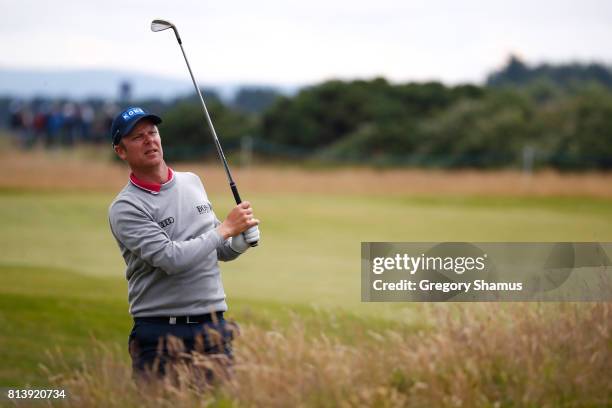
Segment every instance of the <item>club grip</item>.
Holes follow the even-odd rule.
[[[231,190],[234,197],[237,205],[241,203],[242,201],[238,191],[235,183],[231,181],[230,186]]]

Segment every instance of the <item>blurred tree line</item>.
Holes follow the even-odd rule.
[[[516,57],[511,57],[506,66],[490,75],[485,86],[468,85],[448,86],[436,82],[424,83],[392,84],[381,78],[348,82],[334,80],[301,89],[295,96],[282,96],[269,89],[246,90],[231,104],[224,104],[214,97],[209,107],[217,130],[228,150],[239,148],[241,137],[252,136],[254,152],[270,157],[303,158],[336,162],[348,162],[384,165],[409,165],[435,167],[469,167],[480,168],[521,167],[529,160],[529,166],[552,167],[560,169],[612,169],[612,74],[606,66],[573,64],[560,66],[543,65],[530,68]],[[199,107],[194,99],[176,104],[165,112],[163,134],[172,159],[189,158],[190,153],[212,151],[208,132]],[[252,101],[265,101],[259,107]],[[242,106],[234,105],[240,99]]]
[[[224,101],[212,90],[204,89],[204,97],[225,150],[230,154],[247,146],[255,156],[266,160],[274,158],[386,165],[402,165],[449,168],[551,167],[559,169],[612,169],[612,72],[608,67],[597,64],[578,64],[529,66],[512,55],[503,68],[490,74],[485,85],[446,86],[438,82],[393,84],[382,78],[346,82],[333,80],[301,89],[294,95],[283,95],[271,88],[244,87],[230,100]],[[162,134],[167,158],[172,161],[197,159],[216,152],[195,94],[171,101],[149,100],[132,102],[163,115]],[[8,100],[0,100],[0,111],[7,108]]]

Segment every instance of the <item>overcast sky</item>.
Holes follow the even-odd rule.
[[[152,18],[167,18],[178,26],[193,68],[200,82],[261,82],[281,84],[305,84],[332,78],[365,78],[383,76],[393,81],[404,81],[434,79],[449,83],[482,81],[487,73],[503,64],[510,53],[515,53],[531,63],[547,62],[589,61],[612,62],[612,0],[550,1],[438,0],[423,1],[359,0],[259,1],[101,0],[91,1],[57,0],[50,2],[28,0],[0,1],[0,67],[19,68],[96,68],[138,71],[184,79],[187,74],[179,49],[171,32],[151,33],[149,26]]]

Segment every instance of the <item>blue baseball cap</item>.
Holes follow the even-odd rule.
[[[159,124],[163,121],[159,116],[149,113],[141,107],[128,107],[117,115],[113,121],[111,127],[111,136],[113,145],[117,145],[123,136],[127,135],[140,120],[147,119],[151,120],[155,125]]]

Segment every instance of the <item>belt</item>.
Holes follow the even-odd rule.
[[[206,314],[187,316],[162,316],[140,317],[134,317],[134,322],[160,323],[164,323],[172,325],[179,324],[198,324],[219,321],[223,319],[223,311]]]

